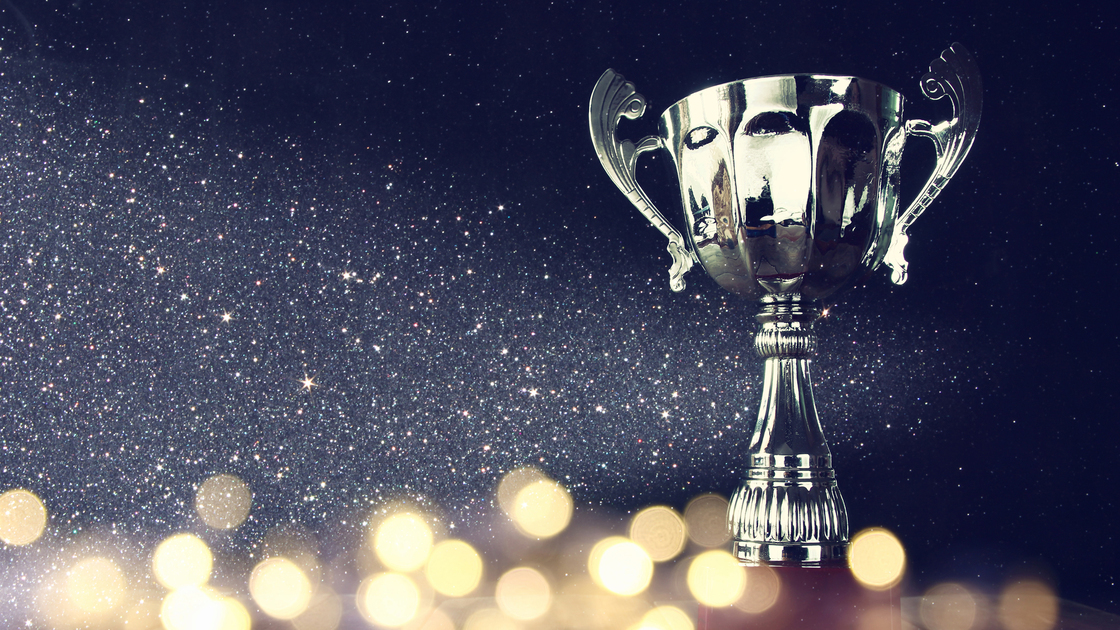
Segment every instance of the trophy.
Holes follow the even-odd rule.
[[[955,43],[932,62],[920,85],[925,96],[934,100],[949,96],[953,117],[938,123],[903,118],[903,96],[885,85],[856,77],[806,74],[769,76],[732,82],[698,91],[668,108],[660,117],[659,134],[633,142],[615,137],[620,118],[637,119],[646,111],[645,99],[620,74],[608,69],[595,85],[590,102],[590,132],[598,156],[609,177],[648,220],[669,239],[671,289],[682,291],[684,274],[697,262],[727,291],[760,301],[755,349],[764,360],[764,389],[744,479],[730,500],[728,518],[737,558],[745,565],[824,567],[846,564],[848,520],[814,402],[809,365],[816,343],[811,324],[822,314],[824,300],[885,263],[892,269],[891,281],[901,285],[907,278],[907,231],[956,172],[973,143],[982,108],[982,81],[969,51]],[[687,239],[655,207],[634,178],[637,157],[655,149],[667,150],[679,181]],[[911,135],[932,139],[937,154],[934,170],[916,199],[900,213],[899,187],[902,152]]]

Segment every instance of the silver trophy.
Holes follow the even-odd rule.
[[[761,302],[754,348],[765,360],[761,407],[749,449],[749,468],[730,502],[728,517],[736,555],[744,564],[813,567],[845,563],[849,525],[814,402],[809,365],[816,343],[811,324],[821,315],[824,301],[885,262],[892,270],[892,282],[902,285],[908,273],[904,253],[909,226],[931,203],[964,160],[974,140],[982,108],[982,81],[969,51],[955,43],[934,60],[920,85],[930,100],[949,96],[953,117],[937,124],[903,117],[903,96],[885,85],[856,77],[800,74],[745,79],[701,90],[670,106],[660,117],[659,134],[633,142],[615,137],[620,118],[638,119],[646,109],[645,99],[620,74],[608,69],[595,85],[590,102],[590,131],[597,154],[611,179],[648,220],[669,239],[671,289],[684,289],[683,275],[698,261],[725,290]],[[638,155],[658,149],[668,151],[680,183],[686,238],[654,206],[634,178]],[[898,196],[902,150],[911,135],[933,140],[937,165],[916,200],[900,213]]]

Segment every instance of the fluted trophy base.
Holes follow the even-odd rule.
[[[808,361],[816,346],[811,324],[820,315],[820,307],[793,294],[764,297],[758,320],[762,325],[755,338],[756,351],[765,359],[763,398],[750,449],[750,462],[743,481],[730,500],[728,517],[734,541],[734,553],[743,564],[813,568],[846,565],[848,526],[845,504],[836,483],[830,453],[822,433],[813,398]]]

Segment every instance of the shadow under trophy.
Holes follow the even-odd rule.
[[[590,102],[590,131],[598,157],[611,179],[647,219],[669,239],[671,289],[682,291],[684,274],[697,262],[725,290],[760,302],[755,348],[764,360],[764,388],[744,479],[730,500],[728,518],[736,556],[742,564],[811,568],[847,565],[848,520],[814,402],[808,361],[817,346],[811,324],[821,315],[824,300],[885,263],[897,285],[907,280],[907,231],[955,173],[973,144],[982,108],[982,81],[969,51],[955,43],[932,62],[920,85],[927,98],[951,100],[952,117],[936,124],[903,116],[904,97],[885,85],[856,77],[804,74],[771,76],[737,81],[701,90],[672,105],[659,118],[659,134],[633,142],[615,137],[620,118],[637,119],[646,111],[645,99],[620,74],[608,69],[595,85]],[[659,149],[667,150],[679,180],[686,237],[682,235],[651,202],[634,178],[638,156]],[[934,171],[915,200],[900,212],[899,174],[904,145],[913,136],[931,139],[937,152]]]

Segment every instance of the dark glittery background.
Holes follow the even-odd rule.
[[[249,549],[272,525],[295,522],[321,534],[328,548],[346,518],[392,498],[410,496],[485,541],[497,479],[518,465],[537,465],[571,489],[578,509],[618,514],[652,503],[682,504],[700,492],[729,493],[737,485],[757,404],[762,365],[752,351],[754,306],[725,294],[698,270],[680,295],[669,291],[664,243],[611,184],[594,157],[585,119],[591,86],[608,66],[635,82],[656,113],[697,88],[748,76],[799,71],[862,75],[907,94],[911,116],[945,117],[947,105],[921,100],[917,80],[953,40],[972,49],[985,79],[985,108],[973,154],[910,235],[911,281],[893,288],[883,269],[838,299],[822,322],[813,385],[855,531],[870,524],[892,528],[907,547],[916,584],[954,577],[994,586],[1021,569],[1044,573],[1064,598],[1117,612],[1117,337],[1111,315],[1117,267],[1112,189],[1120,169],[1115,147],[1116,24],[1097,5],[1027,6],[992,1],[904,9],[887,3],[642,3],[414,4],[357,8],[341,3],[11,3],[0,9],[0,486],[30,488],[47,503],[53,539],[115,535],[148,545],[191,524],[193,489],[216,471],[239,475],[255,493],[252,518],[225,543],[232,552]],[[16,615],[35,575],[33,549],[5,549],[3,615]],[[669,215],[677,202],[659,159],[645,158],[639,175]],[[902,173],[911,192],[923,180],[932,150],[915,148]],[[634,139],[655,129],[649,116],[622,129]]]

